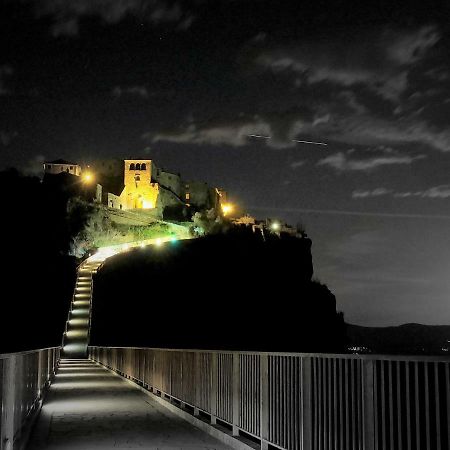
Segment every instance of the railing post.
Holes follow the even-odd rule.
[[[301,399],[302,403],[301,426],[301,437],[302,443],[301,450],[312,450],[312,357],[301,357]]]
[[[2,412],[1,443],[1,450],[13,450],[14,446],[15,431],[16,427],[15,421],[16,417],[15,410],[16,412],[16,385],[15,381],[17,376],[18,363],[17,356],[13,355],[4,360],[3,375],[3,396],[4,394],[3,403],[4,407]]]
[[[363,428],[364,450],[375,450],[375,426],[374,428],[375,420],[374,397],[375,392],[374,379],[375,362],[372,360],[363,360],[363,384],[362,382],[363,389]]]
[[[199,410],[198,406],[200,405],[201,399],[201,389],[200,385],[201,375],[201,367],[200,354],[199,352],[195,352],[194,356],[195,360],[195,397],[194,416],[199,416]]]
[[[260,381],[259,379],[260,387],[260,430],[261,446],[261,450],[268,450],[269,428],[269,400],[268,365],[268,355],[263,353],[260,357]]]
[[[240,356],[238,352],[234,352],[232,362],[232,374],[233,372],[232,387],[232,435],[237,437],[239,434],[239,408],[241,392],[240,391]]]
[[[216,424],[217,408],[217,353],[212,352],[211,355],[211,387],[210,394],[211,416],[211,424]]]

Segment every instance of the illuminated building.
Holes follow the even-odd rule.
[[[53,174],[51,175],[62,173],[68,173],[77,176],[81,176],[81,166],[76,163],[71,162],[61,159],[43,163],[44,173],[47,174]]]
[[[137,159],[125,160],[124,169],[124,188],[120,196],[121,203],[124,209],[155,209],[159,193],[159,184],[152,182],[152,171],[154,167],[151,160]]]

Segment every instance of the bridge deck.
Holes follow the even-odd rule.
[[[29,441],[28,450],[53,449],[73,449],[94,450],[119,448],[136,449],[216,449],[225,450],[230,448],[214,438],[175,415],[137,388],[119,376],[88,360],[68,360],[62,361],[54,382],[51,386],[40,415]]]

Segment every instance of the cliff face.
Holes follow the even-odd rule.
[[[225,235],[210,236],[192,241],[168,244],[164,247],[138,251],[117,256],[109,260],[96,277],[94,284],[92,344],[103,345],[202,348],[293,351],[328,351],[341,350],[342,334],[333,294],[324,286],[311,281],[313,271],[310,239],[272,238],[265,241],[255,234],[242,232],[232,232]]]

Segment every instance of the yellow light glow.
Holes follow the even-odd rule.
[[[153,209],[155,207],[153,203],[153,202],[147,200],[143,200],[142,204],[142,208],[145,209]]]
[[[232,212],[234,208],[232,204],[230,203],[225,203],[220,207],[222,207],[222,211],[224,215],[224,216],[228,215]]]
[[[159,247],[163,244],[163,241],[159,238],[158,237],[155,241],[155,245]]]
[[[88,172],[86,172],[82,177],[83,182],[87,183],[91,183],[92,182],[94,178],[92,173]]]
[[[271,226],[272,230],[277,231],[280,229],[280,224],[277,222],[273,222]]]

